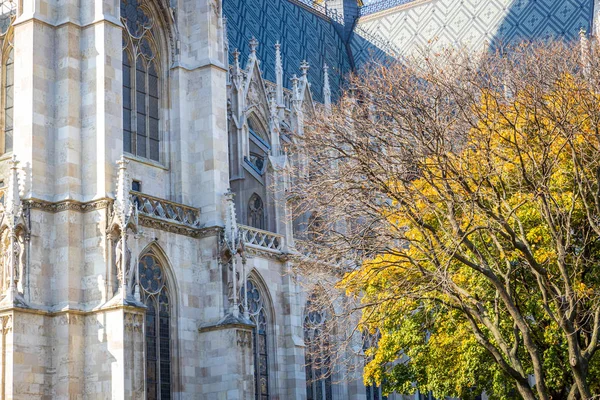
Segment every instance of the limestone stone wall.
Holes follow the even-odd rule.
[[[51,399],[56,400],[145,399],[145,309],[120,290],[115,256],[116,243],[108,224],[116,220],[118,201],[118,160],[124,155],[129,178],[140,181],[145,195],[201,209],[199,222],[193,226],[158,215],[142,215],[125,227],[133,268],[137,259],[149,249],[161,256],[171,298],[172,391],[174,399],[254,399],[254,368],[250,327],[247,322],[229,319],[228,272],[223,262],[224,195],[229,187],[226,58],[224,52],[220,0],[136,0],[155,10],[162,64],[161,137],[160,162],[151,161],[123,153],[122,36],[119,0],[20,0],[14,24],[15,72],[15,140],[13,153],[0,156],[0,179],[7,184],[11,178],[12,156],[18,160],[21,214],[18,222],[27,228],[23,236],[23,257],[13,263],[24,268],[13,301],[0,287],[0,399]],[[304,352],[302,317],[305,300],[289,272],[289,264],[280,252],[250,249],[247,267],[263,284],[270,307],[269,335],[271,399],[305,399]],[[285,216],[271,204],[273,222],[268,228],[284,235],[281,221]],[[354,395],[340,386],[336,400]],[[14,267],[1,259],[5,273]],[[3,242],[0,256],[8,254]]]

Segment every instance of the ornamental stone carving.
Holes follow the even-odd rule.
[[[227,280],[228,296],[230,303],[230,312],[233,316],[238,317],[240,300],[239,295],[239,289],[245,281],[246,269],[246,262],[244,242],[241,237],[237,222],[234,201],[234,194],[229,190],[225,195],[226,209],[225,227],[221,242],[222,252],[221,256],[222,264],[227,266]]]
[[[0,205],[1,220],[0,225],[0,283],[1,307],[12,307],[17,306],[26,307],[24,296],[25,285],[22,278],[25,276],[27,243],[30,239],[28,217],[28,209],[24,208],[20,195],[20,170],[15,156],[12,157],[10,175],[4,205]]]
[[[138,234],[138,211],[131,199],[130,195],[131,179],[127,170],[128,161],[123,157],[117,162],[119,167],[117,181],[117,192],[113,208],[111,214],[108,232],[110,241],[115,243],[114,252],[114,257],[111,257],[112,271],[116,275],[116,279],[118,283],[116,301],[125,304],[138,305],[138,301],[135,299],[134,292],[136,281],[135,266],[132,259],[132,253],[129,243],[131,233]]]

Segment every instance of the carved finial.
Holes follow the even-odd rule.
[[[231,67],[231,80],[235,86],[239,89],[242,79],[242,70],[241,72],[239,57],[240,59],[240,53],[237,48],[232,52],[233,58],[233,64]]]
[[[257,49],[259,44],[258,40],[254,37],[253,36],[249,43],[251,55],[255,53]]]
[[[233,52],[232,54],[234,58],[234,64],[233,62],[234,67],[239,69],[239,59],[240,53],[238,49],[236,48]]]
[[[327,111],[331,111],[331,91],[328,72],[329,68],[327,64],[325,63],[323,67],[324,79],[323,94],[324,100],[324,104]]]
[[[299,100],[300,95],[299,90],[299,78],[294,74],[292,78],[291,77],[292,85],[292,100]]]
[[[300,69],[302,72],[303,77],[306,77],[310,68],[309,63],[305,60],[303,60],[300,66]]]

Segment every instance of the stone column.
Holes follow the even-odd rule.
[[[202,221],[206,226],[223,225],[222,198],[229,185],[226,78],[224,47],[221,32],[222,25],[220,1],[209,0],[179,1],[177,26],[180,32],[189,32],[181,37],[180,53],[171,71],[171,91],[173,102],[171,113],[171,124],[173,151],[172,165],[173,171],[173,191],[176,201],[202,208]]]

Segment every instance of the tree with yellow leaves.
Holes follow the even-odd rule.
[[[385,391],[431,391],[437,396],[473,397],[484,390],[491,398],[558,399],[587,399],[600,394],[600,230],[600,67],[587,40],[582,45],[555,43],[521,45],[499,53],[474,56],[456,51],[446,51],[391,65],[373,65],[350,81],[350,88],[331,112],[323,111],[296,141],[296,153],[309,155],[293,173],[297,216],[310,214],[305,240],[297,243],[301,255],[294,261],[304,277],[335,276],[330,292],[342,291],[356,301],[347,301],[348,310],[338,313],[337,335],[351,343],[359,330],[380,339],[365,352],[365,383],[383,385]]]

